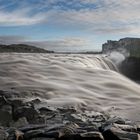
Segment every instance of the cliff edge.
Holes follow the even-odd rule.
[[[122,62],[118,64],[120,65],[117,65],[121,73],[125,75],[131,79],[132,79],[139,82],[140,80],[140,72],[139,74],[140,68],[140,38],[125,38],[121,39],[119,41],[115,41],[109,40],[105,43],[102,46],[102,52],[106,54],[107,53],[108,55],[108,53],[113,55],[112,51],[113,52],[115,51],[120,52],[124,55],[124,60],[120,61]],[[118,60],[120,59],[118,55]]]
[[[123,52],[125,50],[128,52],[131,57],[140,57],[140,38],[123,38],[118,41],[115,41],[109,40],[105,43],[102,45],[102,52],[105,53],[113,51],[118,51]]]

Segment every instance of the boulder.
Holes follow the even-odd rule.
[[[14,119],[17,120],[22,117],[26,117],[28,122],[31,122],[35,117],[36,116],[38,115],[38,111],[36,110],[31,106],[20,106],[22,107],[18,107],[18,108],[14,110],[14,114],[12,115],[14,115]]]
[[[127,132],[117,128],[113,127],[111,127],[111,128],[103,132],[103,137],[104,135],[105,140],[140,140],[140,135],[137,133],[131,132]]]
[[[80,135],[82,138],[83,140],[83,138],[87,140],[89,139],[100,140],[104,140],[104,139],[101,133],[99,132],[88,132],[86,133],[80,134]]]
[[[5,105],[1,107],[0,110],[0,124],[3,126],[9,126],[10,122],[13,120],[12,111],[12,107],[9,105]]]
[[[55,140],[55,138],[43,138],[39,137],[37,138],[33,138],[29,140]]]
[[[7,139],[9,134],[4,130],[0,128],[0,140],[6,140]]]
[[[23,118],[19,118],[16,122],[12,121],[14,122],[11,122],[10,126],[13,127],[19,128],[29,125],[29,124],[26,118],[25,117],[21,117]]]

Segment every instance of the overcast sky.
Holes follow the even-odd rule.
[[[108,40],[117,40],[124,37],[140,37],[140,0],[0,0],[0,43],[10,43],[29,42],[34,43],[52,50],[64,50],[62,49],[68,50],[74,48],[74,49],[89,50],[94,50],[101,49],[101,45]]]

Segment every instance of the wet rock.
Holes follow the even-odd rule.
[[[43,138],[39,137],[41,138],[37,137],[39,138],[33,138],[29,140],[55,140],[55,138]]]
[[[0,92],[0,125],[7,126],[2,129],[2,132],[0,128],[0,140],[4,140],[2,136],[5,134],[10,136],[5,140],[56,140],[54,139],[61,140],[87,140],[91,139],[96,140],[110,140],[125,140],[123,139],[132,140],[139,140],[139,136],[138,132],[140,132],[140,127],[121,118],[117,117],[110,117],[99,112],[91,111],[79,110],[79,111],[74,108],[55,108],[47,106],[43,102],[43,105],[39,98],[26,102],[22,96],[19,99],[15,92],[13,97],[9,94],[10,92]],[[11,128],[6,128],[9,127]]]
[[[23,140],[24,133],[18,130],[15,131],[15,136],[16,140]]]
[[[8,104],[7,99],[6,100],[5,96],[1,96],[0,94],[0,107],[4,105]]]
[[[121,73],[125,75],[131,79],[139,81],[140,79],[140,72],[139,74],[140,68],[140,58],[139,57],[131,56],[129,57],[128,57],[124,60],[122,62],[119,67]]]
[[[138,133],[130,132],[123,131],[123,130],[112,127],[112,128],[109,129],[103,132],[103,137],[104,135],[105,140],[125,140],[123,139],[130,140],[140,140],[140,135]]]
[[[83,115],[87,117],[88,122],[92,122],[90,123],[95,122],[93,123],[98,122],[96,123],[101,122],[105,122],[106,121],[108,116],[99,112],[91,111],[85,111]]]
[[[4,96],[7,100],[11,98],[16,98],[20,96],[21,94],[19,92],[15,91],[7,90],[9,91],[1,90],[0,91],[0,96]]]
[[[41,124],[39,125],[44,124],[46,124],[46,120],[45,116],[41,115],[37,115],[37,117],[36,115],[32,121],[30,121],[30,123],[35,124]]]
[[[135,125],[125,125],[115,124],[114,122],[113,126],[116,128],[118,128],[125,131],[130,132],[137,132],[137,126]]]
[[[84,140],[84,138],[82,139],[82,137],[80,136],[80,134],[73,134],[68,136],[64,136],[59,138],[59,140]],[[86,140],[86,139],[85,140]]]
[[[41,100],[39,98],[36,98],[32,100],[29,102],[33,104],[37,104],[41,103]]]
[[[28,140],[32,138],[36,138],[40,137],[44,138],[42,137],[47,138],[59,138],[59,132],[57,131],[49,131],[51,132],[46,131],[43,129],[39,129],[37,130],[33,130],[29,131],[24,134],[24,140]]]
[[[52,114],[52,116],[47,116],[46,114],[46,124],[48,124],[48,126],[53,126],[55,124],[60,124],[58,125],[63,124],[63,116],[61,114],[57,113],[58,114]]]
[[[52,110],[50,108],[46,107],[42,107],[38,109],[40,110],[39,111],[43,113],[43,112],[47,113],[45,112],[52,112]]]
[[[45,125],[28,125],[24,127],[19,128],[19,130],[25,133],[25,132],[33,130],[41,129],[45,129],[47,127],[46,123]]]
[[[15,132],[18,130],[16,128],[12,127],[8,128],[6,131],[9,135],[7,139],[8,140],[15,140],[16,139]]]
[[[19,107],[15,110],[14,111],[14,119],[17,120],[22,117],[26,117],[28,122],[31,122],[35,117],[36,116],[38,115],[37,109],[36,111],[33,107],[27,106],[21,106],[23,107]]]
[[[104,140],[104,139],[101,133],[99,132],[88,132],[86,133],[80,134],[80,135],[82,138],[83,140],[83,138],[87,140],[89,139],[100,140]]]
[[[125,122],[122,118],[112,117],[114,118],[110,118],[105,122],[100,126],[102,127],[99,127],[99,130],[102,132],[107,130],[111,128],[113,125],[113,124],[117,123],[115,124],[123,124],[124,126]]]
[[[90,125],[94,126],[94,128],[95,126],[97,131],[99,126],[100,127],[102,123],[104,123],[106,121],[107,117],[103,115],[104,114],[98,112],[96,113],[93,111],[85,111],[83,112],[78,112],[80,113],[74,112],[76,113],[68,113],[64,114],[65,118],[64,119],[69,121],[77,123],[79,126],[84,127],[88,127]]]
[[[44,130],[43,129],[39,129],[37,130],[33,130],[27,131],[24,135],[24,139],[27,140],[32,138],[36,138],[39,137],[44,134]]]
[[[1,128],[0,129],[0,140],[6,140],[7,139],[9,135],[6,131]]]
[[[68,124],[60,129],[59,132],[59,137],[73,135],[71,134],[76,134],[79,132],[77,131],[79,127],[77,124],[73,123],[69,124]]]
[[[69,117],[71,120],[73,120],[73,121],[78,123],[78,122],[81,123],[81,122],[86,122],[86,118],[80,114],[72,114]],[[67,117],[68,117],[68,116]],[[71,117],[71,118],[70,117]]]
[[[54,138],[58,139],[59,137],[59,131],[52,131],[48,132],[44,132],[44,134],[42,134],[42,137],[50,138]]]
[[[11,127],[15,127],[18,128],[23,127],[29,125],[29,124],[26,118],[25,117],[21,117],[23,118],[19,118],[16,122],[13,121],[10,125]]]
[[[140,133],[140,125],[137,125],[137,132]]]
[[[125,124],[126,122],[123,118],[117,117],[116,116],[114,117],[109,118],[106,122],[111,123],[121,124]]]
[[[10,92],[6,91],[0,90],[0,96],[2,96],[6,98],[9,98],[13,95],[10,95]]]
[[[9,105],[5,105],[1,107],[0,110],[0,124],[3,126],[9,126],[9,125],[13,118],[11,117],[13,117],[12,114],[12,107]]]
[[[25,105],[24,98],[11,98],[8,100],[11,105],[15,108],[17,107],[24,106]]]
[[[38,109],[40,112],[40,114],[45,115],[50,115],[58,113],[56,110],[56,109],[49,107],[38,107]]]
[[[77,111],[77,109],[76,108],[72,106],[73,107],[68,107],[66,108],[62,107],[64,108],[59,107],[58,110],[59,112],[63,114],[70,113],[76,113]]]

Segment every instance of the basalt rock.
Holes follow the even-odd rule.
[[[104,140],[104,138],[100,132],[95,132],[97,131],[93,132],[90,132],[84,133],[79,136],[83,137],[81,138],[87,140],[93,139],[96,140]]]
[[[22,127],[30,125],[29,124],[26,118],[25,117],[21,117],[23,118],[20,118],[16,121],[12,121],[10,124],[11,127],[21,128]]]
[[[54,138],[43,138],[39,137],[41,138],[33,138],[29,140],[57,140]]]
[[[121,73],[134,80],[139,81],[140,79],[140,56],[139,58],[135,57],[130,57],[126,58],[120,65],[119,68]]]
[[[26,117],[27,119],[27,121],[32,122],[35,117],[38,116],[38,111],[33,108],[34,107],[26,106],[20,106],[22,107],[18,107],[15,111],[14,109],[13,116],[14,114],[14,119],[17,120],[22,117]]]
[[[4,129],[0,128],[0,140],[6,140],[7,139],[9,135]]]
[[[12,111],[12,107],[9,105],[5,105],[1,107],[0,110],[0,125],[5,126],[9,126],[10,122],[13,120]]]
[[[123,130],[112,127],[111,128],[103,132],[103,137],[104,135],[105,140],[125,140],[123,139],[127,140],[125,139],[130,140],[140,140],[140,135],[138,133],[130,132],[123,131]]]
[[[105,53],[111,52],[114,51],[120,51],[122,53],[126,53],[126,51],[129,53],[130,57],[138,57],[136,58],[140,57],[140,46],[139,48],[140,44],[140,38],[123,38],[118,41],[116,41],[108,40],[106,44],[105,42],[102,46],[102,52]]]
[[[92,140],[90,139],[97,140],[139,140],[140,126],[128,120],[114,116],[110,116],[106,114],[99,112],[83,110],[79,110],[79,111],[74,108],[60,108],[55,107],[53,108],[46,106],[41,107],[41,106],[36,107],[34,106],[40,104],[41,100],[35,100],[27,101],[14,95],[15,96],[11,95],[7,92],[0,92],[0,100],[2,101],[0,105],[0,125],[4,126],[0,128],[0,140]]]

